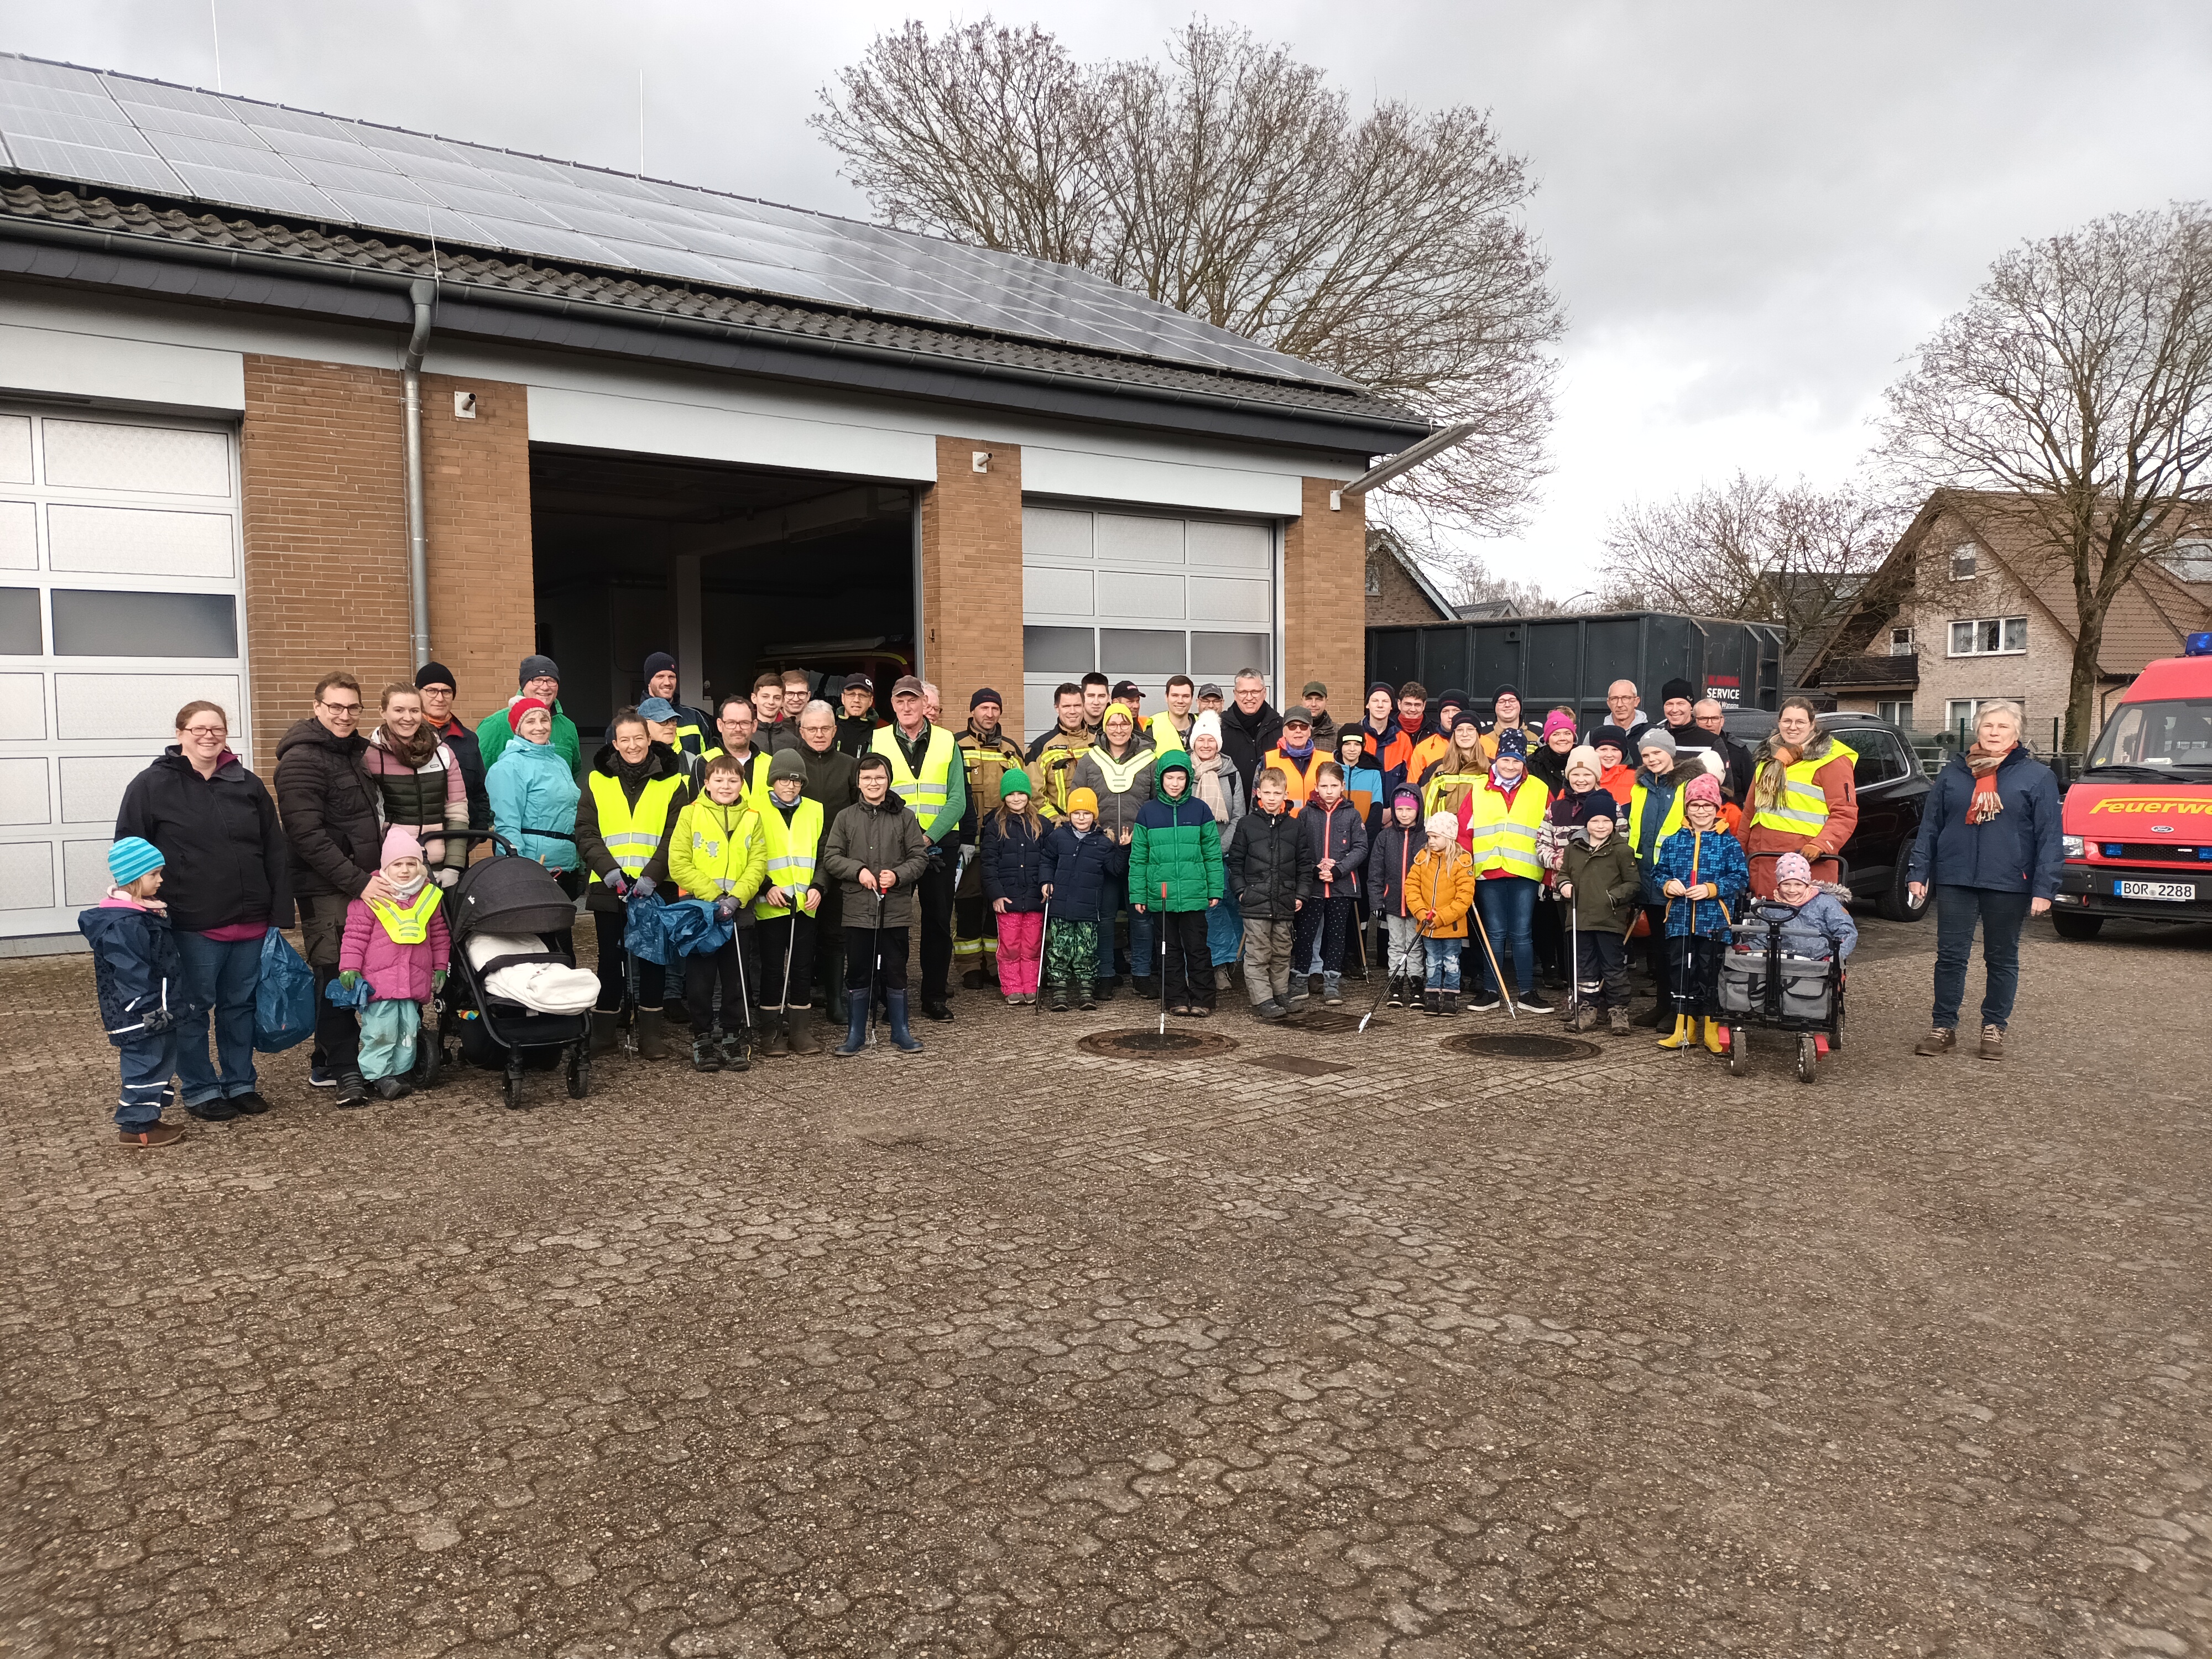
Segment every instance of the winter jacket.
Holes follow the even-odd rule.
[[[1038,793],[1040,809],[1048,803],[1055,813],[1064,813],[1067,793],[1073,787],[1073,772],[1085,753],[1099,740],[1099,733],[1085,726],[1071,732],[1056,726],[1036,739],[1027,750],[1027,768]]]
[[[476,738],[488,781],[489,771],[515,738],[507,708],[503,708],[487,716],[477,727]],[[550,707],[552,726],[548,745],[564,759],[573,775],[580,766],[580,740],[574,722],[565,714],[556,696]]]
[[[1294,921],[1299,903],[1315,898],[1319,884],[1312,861],[1306,857],[1304,838],[1299,819],[1286,808],[1277,815],[1258,807],[1248,812],[1238,825],[1224,859],[1227,884],[1247,920],[1283,922]]]
[[[983,818],[998,807],[1000,795],[1000,780],[1007,769],[1026,765],[1020,747],[1000,729],[984,732],[971,720],[968,728],[956,736],[956,747],[965,773],[966,803],[957,836],[957,845],[975,846]]]
[[[1053,919],[1073,922],[1101,921],[1112,915],[1123,899],[1121,878],[1127,866],[1127,850],[1097,827],[1081,835],[1065,819],[1047,832],[1042,852],[1046,882],[1052,886],[1051,908]]]
[[[423,1002],[434,996],[432,973],[446,969],[451,956],[451,939],[442,902],[431,911],[422,943],[403,944],[397,942],[368,903],[356,898],[347,908],[339,963],[341,970],[362,973],[374,1000]]]
[[[586,887],[586,907],[596,913],[620,913],[623,902],[607,878],[622,872],[622,866],[604,839],[599,801],[592,777],[619,780],[618,752],[610,742],[598,751],[574,805],[575,855],[579,865],[599,878]],[[659,827],[659,841],[635,877],[650,878],[657,888],[671,884],[670,858],[675,823],[689,798],[688,788],[679,786],[668,799],[665,817]],[[634,810],[647,786],[659,779],[684,776],[683,766],[672,745],[655,740],[648,745],[644,774],[635,789],[623,787],[623,798]]]
[[[1255,776],[1262,776],[1270,769],[1280,771],[1285,778],[1287,810],[1295,816],[1310,798],[1317,779],[1319,767],[1331,758],[1317,741],[1304,758],[1285,753],[1279,745],[1262,755]]]
[[[1305,859],[1315,869],[1316,892],[1322,896],[1338,897],[1357,896],[1360,891],[1360,877],[1368,856],[1369,839],[1364,821],[1357,806],[1347,795],[1333,809],[1326,808],[1318,799],[1310,799],[1298,817]],[[1324,857],[1334,860],[1333,879],[1324,882],[1317,867]]]
[[[1449,737],[1436,731],[1432,716],[1425,716],[1419,731],[1408,735],[1401,720],[1394,720],[1381,755],[1387,787],[1393,790],[1401,783],[1418,781],[1425,770],[1449,750]]]
[[[713,903],[726,896],[739,901],[736,926],[751,925],[750,902],[764,886],[767,867],[767,838],[757,810],[742,794],[738,801],[726,806],[702,795],[679,809],[666,846],[669,875],[684,896]]]
[[[361,763],[367,740],[358,734],[339,738],[311,716],[290,726],[277,742],[274,793],[290,850],[291,889],[295,896],[357,896],[380,866],[382,829],[377,816],[375,789]]]
[[[1371,833],[1388,813],[1389,801],[1383,792],[1383,775],[1377,768],[1364,761],[1359,764],[1346,769],[1345,781],[1346,795],[1360,811],[1363,823]]]
[[[1563,884],[1571,884],[1576,927],[1593,933],[1609,932],[1618,937],[1627,929],[1642,892],[1642,872],[1625,836],[1617,829],[1601,848],[1592,848],[1586,830],[1575,830],[1561,845],[1559,876]]]
[[[1642,902],[1651,906],[1665,902],[1656,866],[1664,839],[1681,824],[1678,798],[1687,775],[1679,767],[1666,775],[1655,775],[1639,768],[1636,774],[1629,809],[1616,828],[1629,837],[1644,877]],[[1642,805],[1639,817],[1635,805],[1639,799]]]
[[[1214,811],[1224,853],[1237,823],[1249,809],[1251,799],[1237,769],[1225,755],[1218,754],[1211,762],[1193,758],[1190,793],[1194,799],[1205,800],[1200,784],[1203,777],[1210,776],[1218,782],[1227,811],[1216,807]]]
[[[1077,762],[1070,776],[1070,789],[1088,787],[1096,793],[1098,803],[1098,826],[1121,841],[1124,830],[1133,830],[1139,810],[1155,793],[1155,752],[1139,738],[1133,738],[1129,750],[1121,762],[1114,763],[1100,744],[1085,752]],[[1125,787],[1117,791],[1110,787],[1106,767],[1111,763],[1125,781]]]
[[[193,933],[242,925],[289,926],[291,917],[289,853],[273,799],[260,780],[226,750],[211,779],[203,779],[173,744],[127,785],[116,820],[115,837],[139,836],[155,845],[166,859],[161,896],[173,928]]]
[[[441,739],[429,758],[419,768],[410,764],[398,750],[398,740],[380,727],[371,733],[362,756],[363,769],[377,786],[379,817],[386,827],[404,827],[415,832],[424,847],[426,861],[434,868],[458,870],[465,866],[471,847],[465,841],[442,842],[436,831],[470,826],[465,783],[456,754]]]
[[[1489,779],[1489,761],[1479,758],[1462,766],[1455,765],[1449,754],[1426,767],[1415,783],[1421,794],[1423,817],[1440,811],[1458,814],[1469,795]]]
[[[476,732],[457,719],[450,718],[438,733],[458,759],[464,781],[464,791],[469,807],[469,827],[479,831],[492,829],[492,819],[486,785],[487,766]]]
[[[554,870],[578,869],[580,858],[574,837],[578,822],[579,787],[567,761],[550,745],[520,740],[507,745],[487,774],[487,793],[492,807],[495,830],[520,855],[538,860]]]
[[[1187,782],[1183,794],[1172,801],[1159,793],[1138,810],[1127,865],[1128,902],[1169,912],[1203,911],[1224,893],[1224,877],[1219,825],[1210,807],[1190,793]],[[1176,751],[1161,759],[1188,767],[1188,757]]]
[[[1365,872],[1366,890],[1374,914],[1404,916],[1411,913],[1406,903],[1406,880],[1413,861],[1425,848],[1425,830],[1419,821],[1409,827],[1396,823],[1395,817],[1373,833]]]
[[[822,864],[824,872],[839,882],[845,927],[875,927],[878,896],[857,880],[860,870],[892,870],[896,881],[882,903],[881,926],[909,927],[916,915],[915,886],[929,865],[929,844],[918,819],[895,793],[887,792],[881,806],[871,806],[863,799],[842,811],[832,823],[824,840]]]
[[[1859,816],[1852,755],[1842,751],[1834,735],[1821,730],[1808,744],[1803,758],[1820,762],[1814,775],[1824,795],[1827,816],[1817,833],[1809,836],[1801,828],[1750,822],[1758,815],[1750,794],[1744,800],[1745,847],[1749,856],[1762,856],[1797,850],[1814,861],[1835,857],[1854,833]],[[1778,764],[1773,753],[1778,743],[1778,732],[1762,743],[1755,757],[1751,788],[1756,792],[1759,776],[1770,763]],[[1716,756],[1712,766],[1717,774],[1726,770],[1726,760]]]
[[[1818,958],[1832,956],[1846,960],[1859,939],[1856,924],[1832,888],[1822,885],[1805,905],[1793,908],[1778,896],[1751,902],[1738,921],[1739,941],[1763,945],[1767,941],[1770,921],[1781,921],[1780,945],[1784,954]]]
[[[1407,873],[1407,912],[1418,917],[1433,909],[1435,917],[1424,925],[1428,938],[1465,939],[1468,935],[1468,915],[1474,900],[1475,876],[1472,856],[1452,842],[1441,854],[1424,845]]]
[[[1667,905],[1666,930],[1668,938],[1694,935],[1726,940],[1731,934],[1730,918],[1741,911],[1749,884],[1748,862],[1741,846],[1729,832],[1718,828],[1701,835],[1686,826],[1669,836],[1659,848],[1655,867],[1649,872],[1650,880],[1662,890],[1655,901]],[[1712,884],[1719,889],[1717,899],[1668,898],[1663,892],[1664,884],[1671,878],[1685,885]]]
[[[93,949],[97,1002],[101,1021],[112,1043],[118,1048],[167,1028],[195,1010],[186,995],[169,920],[112,892],[101,905],[80,913],[77,925]]]
[[[987,903],[1007,898],[1011,911],[1026,914],[1042,910],[1046,902],[1042,889],[1048,879],[1045,848],[1053,829],[1048,823],[1034,833],[1024,818],[1005,818],[994,812],[983,818],[975,862],[981,872],[981,893]]]
[[[1577,816],[1583,802],[1594,796],[1600,797],[1609,810],[1615,805],[1609,793],[1601,788],[1583,792],[1566,791],[1563,785],[1553,788],[1552,797],[1538,830],[1537,860],[1547,872],[1557,872],[1560,868],[1564,852],[1576,829]],[[1616,833],[1625,831],[1626,821],[1616,817]]]
[[[841,712],[836,717],[836,734],[832,746],[856,761],[870,750],[876,732],[889,723],[872,712],[859,717],[848,716]]]
[[[1249,716],[1231,700],[1221,711],[1223,753],[1233,763],[1244,783],[1247,800],[1254,799],[1254,786],[1261,757],[1279,745],[1283,731],[1281,715],[1264,699],[1259,708]]]
[[[802,741],[795,750],[807,771],[801,794],[822,804],[826,823],[834,821],[836,815],[859,799],[857,786],[857,762],[853,756],[834,746],[824,751],[816,751]]]
[[[1917,883],[2027,893],[2031,897],[2051,898],[2057,893],[2062,867],[2061,798],[2052,770],[2017,744],[1998,765],[1996,775],[2001,811],[1978,826],[1966,822],[1975,785],[1971,766],[1963,755],[1954,755],[1942,769],[1926,798],[1917,837],[1908,864],[1908,880]]]

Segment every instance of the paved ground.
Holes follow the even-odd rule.
[[[2010,1061],[1917,1061],[1931,936],[1871,923],[1850,1048],[1812,1089],[1772,1062],[1746,1081],[1635,1040],[1580,1064],[1468,1064],[1442,1054],[1436,1023],[1401,1016],[1356,1039],[1221,1023],[1237,1052],[1174,1066],[1077,1054],[1076,1034],[1134,1022],[1130,1006],[1039,1019],[962,1000],[923,1057],[779,1062],[736,1081],[631,1062],[582,1105],[538,1079],[541,1110],[505,1113],[489,1074],[355,1115],[306,1101],[297,1052],[271,1065],[278,1112],[134,1157],[103,1139],[112,1076],[82,958],[1,968],[0,1651],[10,1655],[1288,1655],[2201,1656],[2212,1638],[2212,1429],[2204,1084],[2212,938],[2121,929],[2092,946],[2034,933]],[[1248,1063],[1263,1054],[1355,1060],[1357,1072],[1310,1079]]]

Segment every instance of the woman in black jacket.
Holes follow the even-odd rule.
[[[182,974],[192,1004],[211,1012],[216,1064],[210,1065],[209,1012],[191,1014],[179,1022],[178,1070],[185,1107],[196,1118],[217,1121],[265,1111],[254,1066],[254,1023],[263,939],[270,929],[289,922],[289,852],[269,790],[228,749],[227,715],[217,703],[188,702],[176,716],[177,741],[128,785],[118,811],[115,837],[138,836],[155,846],[165,857],[163,890]]]

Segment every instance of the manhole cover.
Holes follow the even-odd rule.
[[[1156,1027],[1093,1032],[1078,1040],[1077,1048],[1092,1054],[1120,1058],[1181,1060],[1221,1053],[1236,1048],[1236,1040],[1221,1033],[1172,1026],[1162,1036]]]
[[[1599,1045],[1576,1038],[1517,1031],[1462,1034],[1446,1038],[1442,1046],[1449,1051],[1474,1056],[1535,1061],[1563,1061],[1594,1058],[1601,1053]]]
[[[1246,1057],[1245,1063],[1301,1076],[1317,1077],[1357,1070],[1352,1063],[1286,1054],[1270,1054]]]
[[[1356,1030],[1358,1024],[1358,1015],[1315,1008],[1286,1018],[1279,1024],[1286,1029],[1321,1034],[1339,1034]]]

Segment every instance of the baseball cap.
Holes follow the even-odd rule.
[[[1302,696],[1318,696],[1325,698],[1328,696],[1328,689],[1324,684],[1317,680],[1307,682],[1301,693]]]
[[[1208,682],[1199,686],[1196,695],[1200,698],[1211,697],[1218,700],[1223,699],[1224,694],[1218,684]]]
[[[925,696],[923,684],[918,677],[911,675],[901,676],[895,683],[891,690],[891,696],[895,698],[902,695]]]
[[[875,689],[874,682],[867,674],[856,672],[846,675],[843,679],[842,690],[863,689],[872,693]]]

